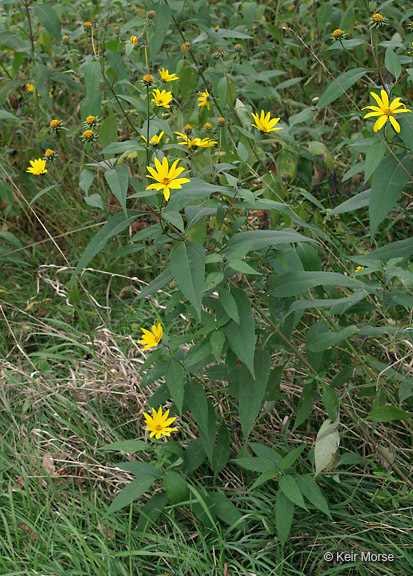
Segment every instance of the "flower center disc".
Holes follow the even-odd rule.
[[[383,114],[387,115],[388,117],[393,115],[391,110],[392,109],[388,108],[383,110]]]
[[[166,177],[162,180],[162,184],[166,186],[168,186],[170,183],[170,181],[168,177]]]

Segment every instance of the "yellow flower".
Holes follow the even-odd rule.
[[[218,126],[222,127],[224,126],[226,122],[225,118],[221,117],[220,116],[217,120]]]
[[[142,351],[144,351],[150,348],[157,347],[157,346],[162,338],[163,334],[163,330],[161,325],[159,321],[157,326],[153,325],[152,328],[152,332],[143,328],[141,329],[143,333],[142,339],[137,342],[145,345]]]
[[[142,79],[145,85],[150,86],[152,84],[153,80],[153,78],[150,74],[146,74]]]
[[[169,427],[174,421],[177,417],[168,418],[169,414],[169,409],[163,415],[161,406],[158,412],[152,407],[153,416],[143,413],[145,420],[147,425],[145,429],[151,432],[150,435],[151,439],[154,435],[157,440],[162,436],[170,436],[170,433],[174,431],[178,431],[178,429]]]
[[[184,42],[180,47],[181,51],[184,51],[185,55],[188,55],[190,44],[191,46],[190,42]]]
[[[47,172],[46,165],[46,160],[39,158],[40,159],[30,161],[31,167],[28,167],[26,171],[27,173],[31,173],[34,175],[41,175]]]
[[[31,93],[35,92],[34,91],[34,84],[30,83],[27,83],[26,86],[27,91]]]
[[[122,29],[118,26],[115,26],[113,30],[115,33],[116,34],[120,34],[121,30]]]
[[[339,29],[335,29],[332,33],[332,35],[334,39],[338,39],[342,37],[343,35],[343,30]]]
[[[210,95],[207,89],[203,92],[198,92],[199,97],[198,100],[198,106],[202,108],[206,106],[209,111],[210,109]]]
[[[48,148],[45,152],[44,155],[47,158],[52,158],[55,154],[56,153],[52,150]]]
[[[210,132],[212,129],[212,125],[208,122],[204,124],[204,129],[206,132]]]
[[[55,119],[53,119],[50,123],[50,128],[51,128],[55,129],[59,127],[61,123],[59,120]]]
[[[369,21],[371,28],[380,27],[386,24],[386,19],[382,14],[378,13],[374,13],[370,18]]]
[[[190,139],[186,134],[178,133],[180,132],[175,132],[182,141],[178,143],[181,145],[186,145],[188,149],[197,148],[205,148],[214,146],[217,142],[217,141],[206,138],[201,139],[199,138]]]
[[[214,140],[207,138],[199,139],[201,138],[195,138],[195,141],[194,139],[193,144],[198,147],[203,148],[211,147],[217,144],[218,142]]]
[[[132,35],[130,38],[130,44],[135,46],[136,45],[138,44],[138,39],[136,35]]]
[[[371,96],[376,100],[378,106],[369,106],[362,108],[362,110],[367,109],[374,110],[365,115],[364,118],[379,116],[374,125],[374,131],[376,132],[384,126],[388,119],[397,133],[400,133],[400,126],[394,117],[394,114],[405,112],[412,112],[408,110],[399,97],[394,99],[389,106],[389,97],[385,90],[381,90],[381,98],[373,92],[370,92]]]
[[[67,43],[69,40],[69,36],[67,35],[63,35],[61,39],[63,43]]]
[[[182,141],[183,142],[179,142],[180,145],[186,145],[189,150],[192,146],[192,142],[194,142],[185,134],[183,134],[179,132],[175,132]]]
[[[184,171],[183,167],[176,168],[179,160],[175,161],[169,170],[168,161],[166,157],[163,158],[162,163],[155,157],[155,164],[156,170],[148,165],[147,169],[151,174],[145,176],[156,180],[157,182],[150,185],[145,190],[153,189],[162,190],[165,200],[168,201],[170,196],[170,189],[181,189],[184,183],[190,182],[190,179],[184,178],[176,178]]]
[[[152,93],[154,97],[151,101],[152,101],[159,107],[171,108],[170,107],[170,103],[172,99],[172,94],[171,92],[167,92],[164,90],[161,91],[157,89],[155,89]]]
[[[156,12],[154,10],[150,10],[147,15],[150,20],[151,20],[156,16]]]
[[[149,141],[149,144],[151,144],[154,146],[158,146],[164,134],[164,131],[163,131],[158,135],[156,135],[152,137]],[[141,137],[146,143],[147,141],[147,140],[145,136],[141,135]]]
[[[94,115],[89,115],[88,117],[87,115],[86,122],[88,125],[92,125],[96,123],[96,117],[92,116]]]
[[[275,118],[271,119],[269,111],[266,116],[264,112],[265,111],[261,110],[260,118],[258,114],[252,113],[251,114],[256,123],[251,125],[257,128],[263,133],[267,133],[278,130],[282,129],[282,127],[274,127],[279,122],[280,118]]]
[[[159,70],[159,73],[163,81],[168,82],[174,81],[175,80],[179,80],[179,78],[175,73],[171,74],[169,74],[169,71],[162,68],[163,69]]]
[[[90,31],[92,28],[92,23],[88,21],[84,22],[83,26],[85,31]]]
[[[93,131],[89,129],[83,132],[82,137],[83,141],[89,142],[95,140],[95,136]]]

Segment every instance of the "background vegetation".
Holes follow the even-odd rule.
[[[255,575],[409,574],[412,568],[411,398],[413,393],[411,328],[413,296],[411,217],[413,114],[397,115],[399,134],[388,121],[379,131],[364,115],[382,89],[409,107],[413,73],[413,9],[398,1],[223,2],[180,0],[135,3],[124,0],[42,2],[1,0],[0,5],[0,348],[0,574],[5,575]],[[186,169],[181,176],[190,179],[165,202],[162,192],[148,189],[147,167],[165,156]],[[178,432],[159,440],[148,438],[143,414],[169,408]],[[142,332],[159,322],[164,330],[161,342],[143,353]],[[275,131],[257,130],[251,113],[279,118]],[[154,90],[172,91],[171,107],[158,106],[152,100]],[[42,158],[51,149],[43,176],[26,172],[31,162]],[[361,552],[395,555],[392,560],[360,561]],[[158,72],[162,67],[180,78],[165,83]],[[346,552],[359,555],[345,562],[339,555]],[[202,144],[185,145],[185,136]],[[150,140],[164,132],[158,146]]]

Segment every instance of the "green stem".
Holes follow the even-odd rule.
[[[147,126],[146,147],[146,153],[147,167],[149,164],[149,137],[150,117],[150,110],[149,89],[149,84],[146,85],[147,95]]]

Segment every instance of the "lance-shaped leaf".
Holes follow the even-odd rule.
[[[179,288],[184,295],[194,307],[200,320],[201,316],[201,311],[202,293],[205,277],[205,255],[204,248],[198,244],[189,242],[180,244],[170,255],[170,268],[174,278]]]
[[[125,214],[126,214],[126,201],[128,188],[129,176],[128,169],[125,164],[118,164],[114,169],[106,170],[104,174],[106,180],[109,185],[112,192],[119,202]]]
[[[239,379],[239,412],[242,429],[245,438],[248,438],[249,433],[259,413],[266,390],[270,368],[270,357],[269,353],[261,349],[255,356],[254,366],[255,376],[254,380],[246,366],[241,366]]]
[[[239,315],[239,323],[232,321],[222,328],[227,338],[230,348],[247,367],[254,379],[255,378],[254,365],[255,339],[255,326],[251,306],[248,297],[244,291],[240,289],[235,289],[230,292],[234,297],[236,302]]]

